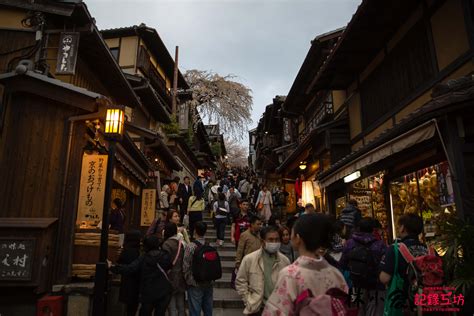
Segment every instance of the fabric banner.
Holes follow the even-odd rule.
[[[76,222],[82,226],[96,226],[101,221],[104,204],[105,188],[107,164],[108,155],[92,155],[84,154],[82,164],[80,186],[78,206],[77,220]]]
[[[155,218],[156,190],[157,189],[143,189],[142,192],[141,216],[141,226],[150,226]]]

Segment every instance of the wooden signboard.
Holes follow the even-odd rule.
[[[188,129],[189,127],[189,110],[188,105],[187,103],[183,103],[179,105],[179,117],[178,115],[179,121],[178,121],[180,129]]]
[[[294,213],[296,210],[296,200],[295,187],[294,183],[286,183],[285,185],[285,189],[289,194],[287,198],[287,205],[286,205],[288,214],[289,213]]]
[[[77,60],[79,40],[79,32],[62,32],[60,36],[57,58],[56,74],[74,74]]]
[[[28,239],[10,238],[0,238],[0,280],[21,281],[30,281],[32,278],[32,265],[34,257],[36,239],[32,238]]]
[[[121,168],[114,167],[113,174],[113,180],[115,181],[127,189],[135,195],[139,197],[141,190],[139,183],[126,174]]]
[[[150,226],[155,218],[156,196],[156,189],[143,189],[142,192],[141,218],[141,226]]]
[[[80,187],[77,219],[77,223],[83,226],[95,226],[101,221],[104,205],[105,185],[107,165],[107,155],[92,155],[84,154],[82,164]]]

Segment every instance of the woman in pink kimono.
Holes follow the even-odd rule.
[[[325,294],[327,290],[334,288],[339,289],[347,293],[348,287],[342,274],[334,267],[329,264],[323,257],[325,250],[329,248],[332,240],[333,231],[331,219],[327,216],[323,214],[308,214],[298,219],[293,228],[291,236],[292,245],[297,249],[300,255],[296,261],[282,270],[279,274],[278,280],[273,292],[267,302],[262,316],[269,316],[278,315],[290,316],[295,315],[295,301],[302,292],[309,289],[314,296]]]

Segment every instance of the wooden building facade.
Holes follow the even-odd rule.
[[[78,233],[82,233],[83,223],[79,219],[81,179],[87,171],[83,167],[83,160],[94,155],[107,155],[108,143],[103,134],[106,106],[120,104],[137,113],[146,113],[146,109],[103,39],[85,5],[44,1],[27,2],[21,1],[0,1],[0,120],[0,239],[3,244],[23,246],[26,260],[22,269],[13,270],[13,265],[22,265],[7,259],[21,253],[4,251],[0,274],[1,310],[8,314],[30,315],[34,313],[36,299],[52,291],[53,285],[68,284],[75,276],[73,265],[80,258],[96,263],[98,251],[93,251],[86,255],[79,253]],[[125,207],[125,229],[143,228],[142,190],[149,187],[157,168],[142,149],[135,135],[144,135],[151,139],[158,136],[130,121],[123,139],[117,146],[113,179],[113,198],[121,198]],[[167,168],[176,170],[180,167],[169,150],[161,156]],[[95,178],[97,187],[105,185],[105,173],[102,178]],[[97,223],[102,213],[101,208],[96,210],[98,216],[93,222]],[[84,232],[97,235],[97,227]],[[167,146],[157,141],[158,146]]]
[[[397,218],[404,213],[416,213],[423,217],[425,224],[425,237],[429,238],[435,236],[434,223],[442,214],[455,213],[462,217],[471,217],[474,203],[474,164],[472,123],[474,110],[470,92],[472,88],[474,34],[472,2],[463,0],[427,1],[392,1],[380,3],[373,0],[364,0],[345,29],[323,35],[315,40],[283,107],[297,124],[297,134],[300,138],[295,147],[289,149],[288,158],[277,170],[280,174],[294,177],[299,163],[308,163],[304,173],[316,186],[321,198],[320,204],[322,209],[338,216],[349,198],[357,200],[364,215],[379,219],[386,231],[386,239],[390,240],[396,237]],[[314,119],[297,119],[298,114],[309,118],[314,114]]]

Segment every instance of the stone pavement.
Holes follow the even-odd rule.
[[[230,224],[226,226],[225,241],[222,247],[217,247],[221,260],[223,275],[221,279],[216,281],[214,289],[214,316],[228,316],[241,315],[244,308],[243,302],[235,290],[231,288],[231,273],[235,266],[235,257],[236,251],[235,246],[231,243],[230,236],[231,227]],[[208,230],[206,234],[206,240],[210,242],[211,245],[215,247],[216,235],[216,231],[208,214],[204,214],[204,222],[206,222],[208,226]]]

